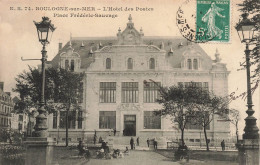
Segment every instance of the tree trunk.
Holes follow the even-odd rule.
[[[31,138],[31,115],[30,114],[28,115],[29,119],[27,131],[27,136],[30,136]]]
[[[181,129],[181,136],[182,146],[184,146],[184,129]]]
[[[66,111],[66,147],[68,147],[68,117],[69,107]]]
[[[205,139],[206,143],[207,151],[209,151],[208,139],[207,138],[206,126],[203,126]]]
[[[69,115],[68,115],[70,110],[71,104],[71,99],[69,99],[68,107],[66,111],[66,147],[68,147],[68,142],[69,144],[68,139],[68,131],[69,122],[68,118],[69,120]]]

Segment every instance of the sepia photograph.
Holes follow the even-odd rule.
[[[141,0],[80,0],[76,1],[70,0],[0,0],[0,164],[9,165],[169,165],[259,165],[260,91],[260,0]]]

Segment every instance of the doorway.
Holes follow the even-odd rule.
[[[123,135],[126,136],[136,136],[136,115],[124,115],[124,126]]]

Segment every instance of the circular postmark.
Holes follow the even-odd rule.
[[[192,0],[186,0],[179,8],[176,14],[176,23],[182,36],[188,40],[194,42],[196,42],[196,1]]]
[[[213,0],[214,1],[210,1],[190,0],[186,0],[179,8],[176,14],[176,23],[182,36],[191,42],[202,43],[210,41],[215,41],[215,42],[219,41],[223,42],[229,41],[229,34],[227,34],[229,31],[229,6],[226,4],[219,4]],[[230,0],[225,0],[228,1]]]

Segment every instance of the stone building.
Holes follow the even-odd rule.
[[[11,113],[13,110],[14,105],[12,99],[10,95],[10,92],[4,92],[4,82],[0,82],[0,129],[10,129],[11,125]]]
[[[112,134],[112,129],[116,129],[116,133],[117,137],[121,137],[138,136],[142,139],[162,137],[169,139],[176,139],[180,138],[180,132],[169,119],[159,117],[154,115],[153,111],[161,107],[155,101],[158,96],[158,86],[169,86],[182,84],[186,86],[192,81],[197,85],[207,90],[214,91],[216,95],[223,96],[228,95],[228,72],[225,64],[221,63],[218,51],[215,54],[215,60],[211,59],[199,45],[188,41],[181,37],[145,37],[142,29],[138,30],[135,27],[130,14],[126,28],[122,32],[119,27],[116,37],[94,37],[90,38],[78,37],[72,38],[62,49],[60,44],[59,52],[52,61],[52,66],[70,69],[74,72],[85,72],[84,82],[82,106],[83,111],[73,112],[75,115],[74,119],[70,121],[69,137],[71,141],[83,140],[93,140],[94,130],[97,130],[97,135],[104,138]],[[230,131],[228,122],[220,122],[217,115],[214,119],[208,129],[208,136],[211,141],[216,141],[216,139],[226,139],[229,135]],[[51,136],[64,141],[65,139],[64,115],[62,111],[49,117],[49,131]],[[185,141],[191,144],[199,145],[204,136],[200,128],[190,125],[185,133]],[[76,120],[80,117],[85,120]]]

